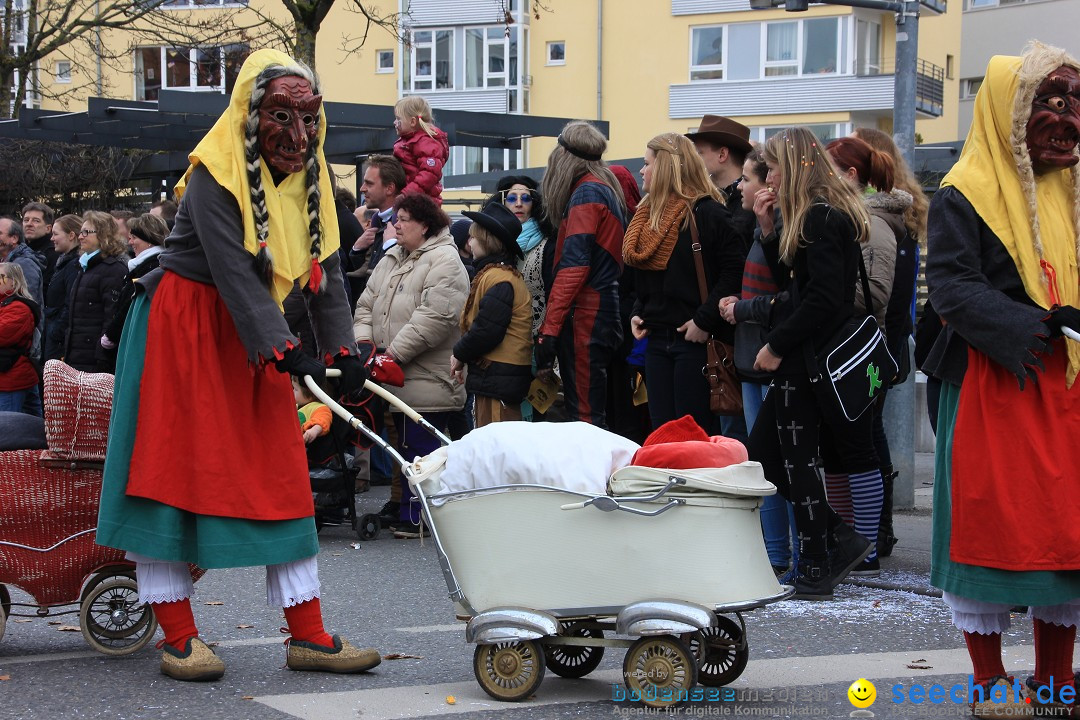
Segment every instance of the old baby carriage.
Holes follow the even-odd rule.
[[[6,618],[24,608],[34,609],[32,616],[42,617],[78,613],[81,632],[91,648],[112,656],[136,652],[151,640],[158,625],[149,607],[139,603],[133,563],[126,561],[122,551],[95,544],[98,508],[113,386],[112,375],[81,373],[56,360],[48,362],[44,371],[47,449],[23,449],[0,452],[0,638],[3,634]],[[32,597],[35,603],[14,603],[7,586],[17,587]]]
[[[757,463],[746,462],[724,468],[673,470],[629,466],[618,469],[597,493],[531,482],[530,467],[489,487],[466,487],[450,481],[458,442],[409,464],[387,448],[403,465],[438,550],[442,570],[459,619],[467,620],[465,641],[476,644],[473,672],[482,689],[497,700],[523,700],[535,692],[548,669],[563,677],[584,677],[598,666],[606,648],[626,648],[622,672],[628,696],[659,708],[687,699],[697,684],[715,687],[732,683],[746,667],[749,655],[743,612],[786,598],[793,589],[778,584],[765,552],[758,511],[763,497],[774,492]],[[604,432],[581,423],[562,424],[567,442],[590,448],[589,432]],[[466,439],[484,432],[538,432],[525,423],[500,423],[471,433]],[[387,400],[420,422],[419,415],[391,396]]]

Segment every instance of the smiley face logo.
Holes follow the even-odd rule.
[[[860,678],[849,686],[848,691],[848,696],[849,700],[854,707],[862,709],[867,708],[873,704],[876,699],[876,689],[874,685],[864,678]]]

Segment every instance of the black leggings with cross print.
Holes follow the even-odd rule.
[[[835,450],[849,473],[876,471],[879,467],[872,440],[872,413],[866,413],[852,422],[837,413],[826,411],[817,393],[829,391],[820,383],[812,383],[807,376],[786,376],[774,378],[749,438],[748,448],[749,458],[762,464],[766,479],[776,485],[780,494],[792,503],[802,551],[808,556],[824,556],[827,551],[826,535],[840,520],[827,504],[824,485],[818,470],[819,442],[822,426],[828,427],[834,440]]]

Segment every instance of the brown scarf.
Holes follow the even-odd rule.
[[[681,226],[688,210],[687,202],[678,198],[672,198],[665,206],[661,214],[658,232],[652,229],[649,220],[649,203],[642,203],[637,209],[626,231],[623,247],[623,257],[626,264],[632,267],[644,270],[660,271],[665,270],[678,238]]]

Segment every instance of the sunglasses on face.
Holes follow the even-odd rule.
[[[519,201],[524,204],[528,204],[533,202],[533,195],[527,192],[520,193],[509,193],[504,196],[506,204],[515,204]]]

